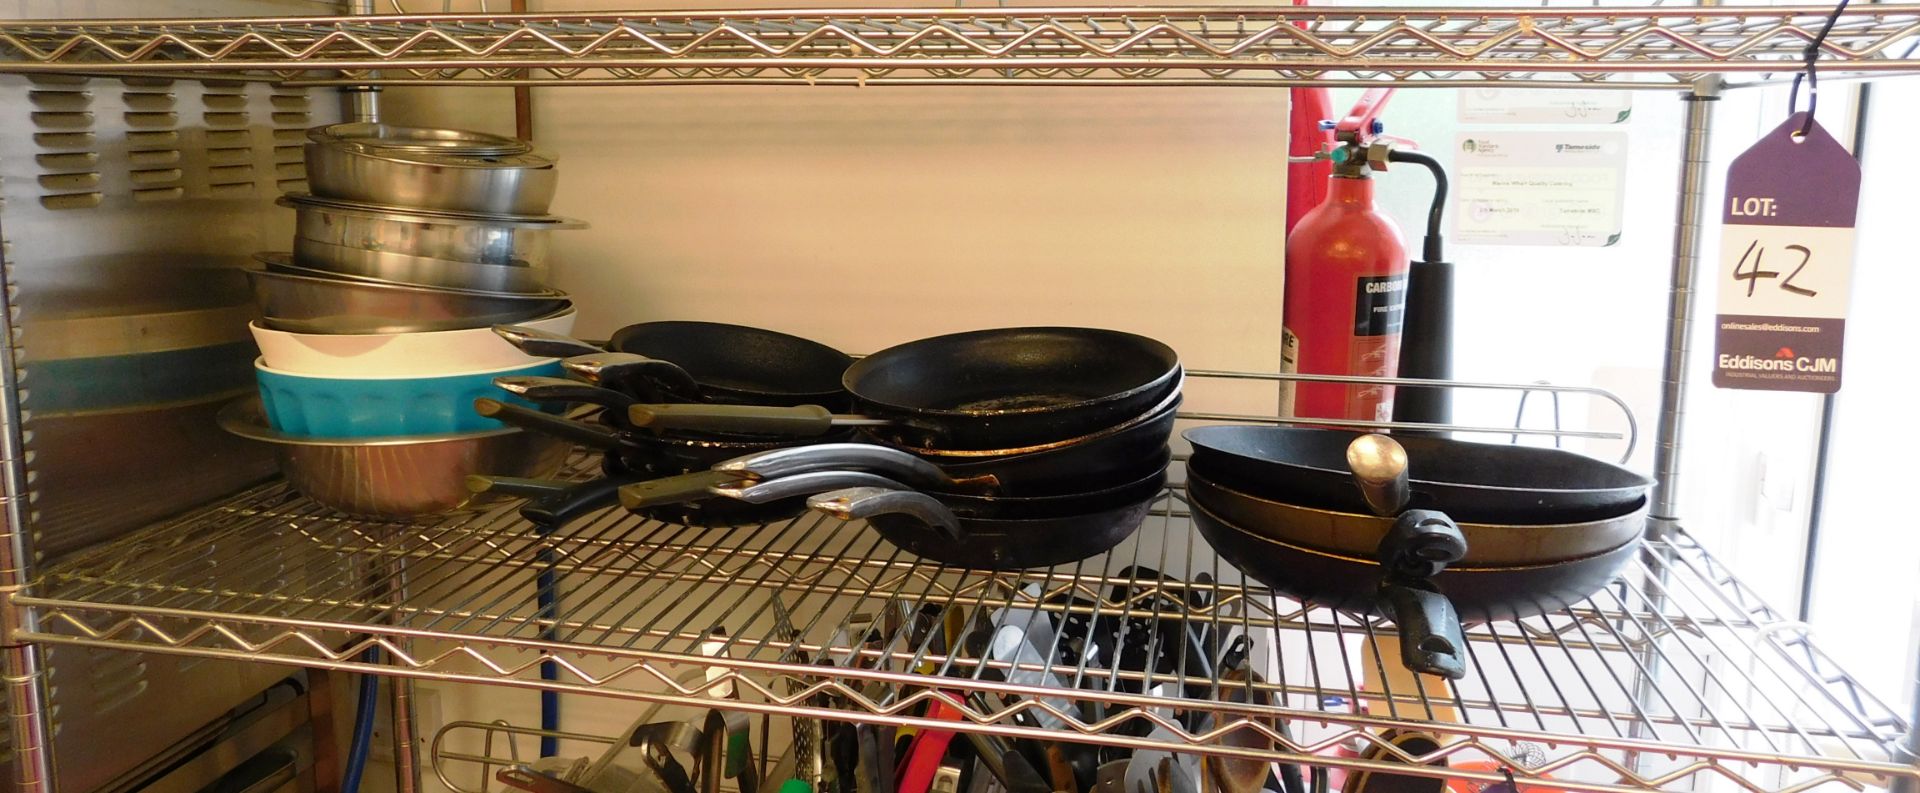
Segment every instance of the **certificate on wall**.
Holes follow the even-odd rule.
[[[1457,135],[1455,155],[1457,185],[1453,207],[1454,237],[1460,243],[1505,245],[1608,246],[1618,241],[1621,233],[1627,144],[1624,131],[1527,131],[1485,130],[1464,132]]]
[[[1614,124],[1626,122],[1631,115],[1632,93],[1624,91],[1489,88],[1464,89],[1460,92],[1459,121],[1466,124]]]

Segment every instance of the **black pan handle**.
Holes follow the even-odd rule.
[[[479,415],[529,430],[538,431],[599,450],[610,451],[619,449],[624,445],[613,430],[597,425],[582,423],[522,406],[482,397],[474,400],[474,409]]]
[[[565,378],[541,376],[504,376],[493,379],[494,385],[508,392],[536,402],[563,402],[599,405],[612,410],[623,410],[635,402],[634,397],[621,392]]]
[[[1408,510],[1400,514],[1377,548],[1376,558],[1388,572],[1389,577],[1422,581],[1437,575],[1450,564],[1464,558],[1468,548],[1466,538],[1455,522],[1444,513],[1433,510]]]
[[[866,416],[835,414],[820,405],[805,405],[786,407],[692,403],[671,403],[667,404],[635,404],[628,408],[627,417],[632,426],[656,430],[677,430],[735,432],[800,437],[815,437],[826,434],[836,427],[889,425],[893,422]]]
[[[513,325],[494,325],[493,331],[525,354],[536,357],[553,358],[562,358],[604,351],[597,346],[565,335],[527,326]]]
[[[1405,582],[1388,581],[1382,584],[1381,593],[1391,611],[1399,632],[1402,663],[1411,671],[1457,680],[1466,675],[1465,639],[1458,615],[1450,601],[1440,593]]]
[[[519,510],[522,517],[535,524],[550,529],[558,529],[586,514],[618,504],[618,489],[633,480],[608,477],[573,485],[564,491],[541,497],[527,503]]]

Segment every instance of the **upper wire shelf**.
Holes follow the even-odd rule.
[[[1045,8],[833,9],[143,20],[23,21],[0,24],[0,71],[256,79],[308,85],[507,84],[1103,85],[1382,85],[1632,88],[1684,88],[1707,74],[1795,72],[1830,11],[1830,6],[1475,8],[1189,6]],[[1844,11],[1821,47],[1823,77],[1919,71],[1920,5],[1858,5]]]
[[[1907,724],[1820,652],[1804,626],[1771,609],[1683,531],[1652,543],[1621,579],[1574,608],[1537,618],[1468,628],[1471,674],[1450,686],[1386,675],[1394,632],[1378,615],[1313,608],[1277,595],[1217,560],[1187,522],[1183,488],[1172,486],[1137,533],[1107,554],[1047,570],[999,573],[943,567],[899,551],[862,526],[815,516],[726,530],[659,523],[614,509],[543,534],[505,504],[422,523],[365,522],[332,513],[274,483],[52,564],[15,601],[34,615],[12,640],[289,664],[796,717],[950,729],[1150,750],[1242,756],[1498,782],[1497,766],[1511,765],[1518,778],[1566,790],[1704,789],[1719,780],[1755,792],[1920,781],[1920,770],[1891,760]],[[1248,638],[1264,682],[1232,681],[1155,653],[1185,633]],[[1029,637],[1037,653],[946,654],[917,615],[931,611],[992,632]],[[1385,728],[1428,732],[1441,748],[1411,761],[1447,760],[1449,769],[1332,754],[1341,746],[1378,746]],[[1070,622],[1145,647],[1153,663],[1117,666],[1067,651]],[[1269,375],[1196,372],[1208,385],[1270,386]],[[1239,748],[1221,738],[1247,729],[1275,740],[1269,749]],[[962,721],[928,720],[922,706],[936,699],[957,710]],[[558,581],[556,605],[541,605],[542,575]],[[597,466],[582,455],[573,473],[590,476]],[[363,651],[378,647],[388,663],[364,662]],[[738,699],[715,699],[720,686],[733,686]]]

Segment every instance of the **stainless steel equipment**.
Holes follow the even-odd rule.
[[[260,259],[270,267],[246,271],[263,312],[266,325],[293,332],[355,334],[450,330],[518,322],[562,309],[567,297],[561,292],[519,293],[425,287],[314,271],[294,265],[287,254],[264,254]]]
[[[550,234],[552,230],[584,228],[584,223],[553,217],[523,218],[507,216],[482,216],[385,205],[335,201],[306,194],[290,194],[280,199],[281,205],[296,209],[296,253],[300,239],[351,248],[479,263],[545,265]]]
[[[477,263],[339,246],[296,237],[294,241],[293,261],[305,268],[343,275],[378,279],[385,282],[476,291],[529,294],[541,294],[549,291],[545,284],[546,268],[533,266],[525,262],[498,264]]]
[[[484,473],[510,477],[547,477],[559,469],[571,446],[540,433],[509,429],[483,433],[359,439],[317,439],[280,432],[268,427],[256,401],[246,400],[230,403],[219,415],[220,427],[236,435],[274,446],[290,486],[322,505],[352,515],[380,518],[400,518],[445,513],[496,499],[475,493],[466,486],[467,476]]]
[[[536,153],[498,154],[467,154],[438,151],[416,152],[356,144],[308,143],[305,150],[309,181],[316,195],[329,198],[464,212],[542,216],[550,205],[558,182],[553,161]]]

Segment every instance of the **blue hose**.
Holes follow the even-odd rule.
[[[359,788],[369,754],[378,702],[378,676],[370,674],[362,674],[359,679],[358,700],[353,731],[341,786],[341,793],[358,793]],[[368,663],[378,663],[379,653],[377,648],[370,647],[361,654],[361,661]]]

